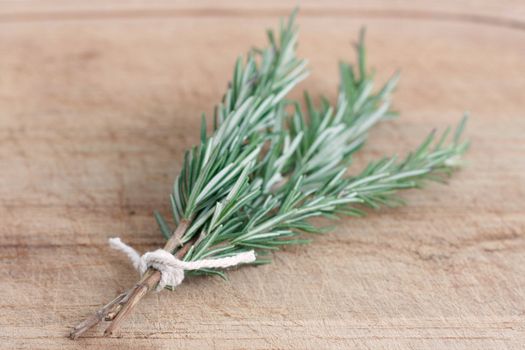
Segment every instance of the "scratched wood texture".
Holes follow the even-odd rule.
[[[163,242],[151,214],[154,209],[168,212],[168,194],[184,149],[197,142],[200,112],[210,112],[222,94],[236,56],[254,44],[264,44],[264,29],[275,25],[294,5],[288,2],[88,2],[3,2],[0,10],[0,349],[150,349],[330,349],[343,348],[406,349],[522,349],[525,337],[525,5],[517,1],[455,2],[384,1],[365,2],[302,2],[300,53],[311,61],[312,76],[300,87],[335,98],[338,59],[354,60],[351,44],[361,25],[367,25],[369,57],[380,81],[399,68],[403,76],[394,100],[403,117],[376,127],[357,161],[356,169],[369,159],[405,151],[414,146],[434,127],[443,128],[458,121],[465,109],[472,113],[467,133],[472,142],[467,168],[453,177],[448,186],[432,185],[423,191],[407,191],[408,207],[371,213],[366,219],[342,219],[333,233],[316,239],[313,244],[276,253],[272,265],[231,271],[229,282],[214,278],[188,279],[177,291],[149,295],[121,329],[121,337],[102,338],[100,328],[75,343],[65,337],[75,323],[134,282],[137,276],[125,258],[107,248],[107,238],[115,234],[142,250],[157,248]]]

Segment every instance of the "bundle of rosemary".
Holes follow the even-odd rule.
[[[250,50],[245,61],[241,57],[236,61],[232,80],[221,102],[215,109],[211,134],[207,133],[208,126],[203,115],[199,145],[186,152],[181,171],[174,183],[170,198],[175,230],[160,214],[154,213],[161,232],[167,241],[163,250],[139,256],[135,251],[118,240],[112,242],[130,256],[142,273],[141,280],[72,330],[71,338],[75,339],[102,320],[111,321],[104,334],[110,335],[144,295],[157,286],[173,289],[186,274],[225,275],[219,268],[244,263],[259,264],[268,263],[268,253],[284,245],[307,243],[304,233],[323,233],[327,229],[315,227],[309,220],[321,216],[333,218],[339,215],[360,216],[365,214],[363,207],[395,206],[404,203],[397,195],[398,190],[419,187],[427,180],[442,181],[460,164],[460,157],[466,150],[469,143],[460,141],[466,118],[462,120],[451,137],[449,128],[438,139],[433,131],[418,148],[401,160],[394,156],[373,161],[364,169],[354,175],[347,175],[353,154],[364,144],[369,130],[377,123],[395,116],[390,106],[391,94],[397,83],[397,74],[375,93],[373,89],[374,80],[366,66],[366,57],[362,31],[357,47],[357,67],[342,62],[340,66],[340,84],[337,102],[333,105],[324,97],[317,106],[306,93],[304,107],[298,102],[285,100],[286,94],[307,76],[306,61],[296,57],[297,32],[294,12],[286,23],[282,22],[277,37],[272,30],[268,32],[269,47]],[[257,258],[251,253],[257,251]]]

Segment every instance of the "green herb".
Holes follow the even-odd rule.
[[[294,12],[286,24],[282,22],[278,35],[268,31],[269,47],[250,51],[245,60],[239,58],[235,65],[232,80],[221,102],[215,109],[212,125],[207,125],[203,115],[200,136],[200,144],[186,152],[181,172],[174,182],[170,200],[175,231],[160,214],[154,213],[162,234],[167,240],[165,249],[186,261],[226,257],[254,249],[259,253],[255,264],[268,263],[266,252],[277,249],[281,246],[308,242],[308,234],[328,231],[312,224],[311,219],[317,217],[360,216],[365,214],[364,207],[396,206],[404,202],[398,195],[399,190],[420,187],[427,181],[443,181],[461,163],[461,156],[467,149],[468,143],[460,139],[467,118],[462,119],[453,136],[447,129],[438,139],[433,131],[417,149],[401,160],[394,156],[372,161],[362,170],[349,175],[352,157],[365,143],[368,131],[379,122],[397,116],[391,108],[390,98],[398,80],[397,73],[374,93],[374,78],[367,68],[363,30],[357,46],[357,66],[340,63],[340,83],[337,101],[333,106],[324,96],[318,104],[306,93],[303,107],[298,101],[289,101],[284,98],[307,75],[306,61],[296,57],[297,31]],[[123,294],[73,330],[72,337],[77,337],[105,317],[114,321],[105,332],[110,334],[141,297],[159,282],[160,274],[151,268],[136,286]],[[187,273],[224,275],[221,270],[203,269]]]

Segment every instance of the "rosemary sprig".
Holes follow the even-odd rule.
[[[210,136],[204,114],[202,120],[200,144],[185,153],[182,169],[175,181],[170,196],[171,210],[176,229],[172,230],[169,223],[160,214],[154,213],[161,232],[167,241],[164,249],[187,261],[231,256],[253,249],[257,250],[258,258],[254,263],[266,263],[265,253],[284,245],[306,243],[303,233],[321,233],[327,230],[313,226],[310,219],[321,216],[334,218],[340,215],[364,216],[363,206],[374,207],[403,205],[398,190],[420,187],[427,181],[443,181],[459,164],[469,144],[460,139],[466,120],[462,120],[451,138],[447,129],[438,140],[433,131],[417,149],[401,160],[389,157],[374,161],[356,175],[347,175],[353,154],[364,144],[369,130],[379,122],[395,116],[390,100],[398,79],[397,73],[377,91],[373,92],[374,76],[367,69],[363,30],[357,46],[357,66],[340,63],[340,83],[337,101],[333,107],[325,97],[318,105],[306,92],[304,108],[296,101],[287,101],[284,96],[307,76],[306,61],[296,57],[297,30],[294,11],[287,23],[281,22],[279,34],[268,31],[269,47],[250,51],[245,61],[240,57],[235,64],[233,78],[221,102],[215,109]],[[75,339],[103,319],[112,321],[104,334],[111,334],[134,307],[160,281],[160,271],[149,268],[136,285],[73,329],[70,336]],[[202,269],[187,273],[225,275],[220,270]]]
[[[362,33],[357,47],[359,75],[347,64],[341,64],[341,84],[337,104],[334,109],[326,99],[322,99],[319,109],[315,107],[310,97],[306,95],[306,114],[298,103],[294,103],[295,110],[291,116],[283,115],[278,120],[268,150],[260,156],[259,166],[254,173],[245,172],[225,202],[218,202],[210,211],[211,220],[201,226],[206,236],[193,246],[185,259],[193,260],[209,257],[223,257],[237,254],[248,249],[275,250],[281,245],[304,243],[309,241],[299,237],[304,232],[316,233],[324,231],[311,225],[307,220],[317,216],[334,217],[340,214],[355,216],[365,214],[359,207],[363,205],[378,208],[382,205],[392,206],[404,203],[396,194],[397,190],[419,187],[427,180],[442,181],[457,165],[457,161],[467,148],[468,144],[459,140],[467,118],[462,120],[453,139],[446,143],[449,131],[445,132],[432,149],[435,133],[431,133],[417,149],[400,162],[394,157],[373,162],[357,176],[345,177],[353,153],[363,145],[368,130],[379,121],[396,115],[390,109],[390,95],[397,82],[397,74],[382,87],[376,95],[371,93],[373,78],[367,74]],[[218,274],[224,277],[221,271],[204,270],[191,273]],[[267,262],[261,259],[254,263]]]
[[[294,23],[296,12],[295,10],[287,23],[281,22],[278,37],[272,31],[268,31],[269,47],[260,50],[255,49],[250,52],[245,62],[240,57],[236,62],[232,80],[220,104],[215,109],[213,128],[213,135],[207,136],[205,117],[202,118],[201,137],[201,144],[186,152],[182,169],[174,184],[171,199],[173,218],[178,227],[172,232],[165,220],[157,212],[155,216],[163,235],[167,240],[164,249],[173,253],[180,259],[187,259],[191,254],[192,244],[201,241],[197,235],[204,237],[203,225],[212,218],[212,210],[219,201],[232,201],[249,172],[255,169],[257,159],[268,136],[267,128],[274,124],[278,114],[282,112],[284,96],[300,81],[306,77],[306,61],[297,58],[295,54],[297,39],[297,30]],[[116,300],[106,305],[75,327],[69,336],[74,340],[104,319],[112,321],[105,331],[105,335],[110,335],[135,306],[160,280],[160,272],[149,268],[136,285]]]
[[[239,179],[254,171],[259,155],[268,136],[267,129],[274,124],[277,114],[282,113],[282,105],[284,97],[296,84],[307,76],[306,61],[296,57],[295,52],[297,33],[294,23],[295,11],[286,25],[282,22],[278,39],[272,31],[268,31],[269,47],[262,50],[251,50],[244,65],[240,57],[235,65],[233,78],[221,104],[216,107],[214,117],[213,134],[208,137],[206,133],[206,121],[203,115],[201,131],[201,144],[186,152],[181,172],[176,179],[170,196],[173,216],[176,226],[183,220],[191,222],[190,227],[181,239],[182,244],[191,240],[212,216],[216,203],[225,200],[232,201]],[[171,231],[167,223],[160,215],[155,214],[161,230],[166,239],[171,238]]]

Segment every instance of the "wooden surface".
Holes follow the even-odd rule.
[[[300,53],[311,61],[312,76],[300,87],[335,98],[337,60],[354,58],[351,46],[361,25],[368,27],[369,56],[381,80],[400,67],[403,76],[394,100],[403,117],[375,128],[355,167],[384,154],[401,153],[416,145],[430,129],[455,123],[466,109],[472,114],[467,134],[473,141],[466,168],[451,179],[449,186],[433,185],[423,191],[408,191],[409,207],[372,213],[365,219],[343,219],[335,232],[319,238],[311,245],[278,252],[270,266],[233,270],[227,282],[213,277],[187,280],[177,291],[148,295],[122,329],[121,338],[102,338],[100,328],[77,343],[65,338],[71,326],[137,280],[128,260],[107,248],[107,238],[115,234],[144,251],[161,245],[162,241],[151,213],[155,208],[167,213],[170,185],[181,164],[183,150],[198,141],[197,127],[201,111],[210,112],[221,95],[237,55],[264,41],[264,28],[276,25],[278,16],[285,15],[294,3],[229,1],[221,4],[202,2],[5,2],[0,4],[0,320],[0,349],[109,349],[326,349],[335,348],[412,349],[523,349],[525,329],[525,5],[516,1],[421,2],[385,1],[358,2],[302,2]]]

